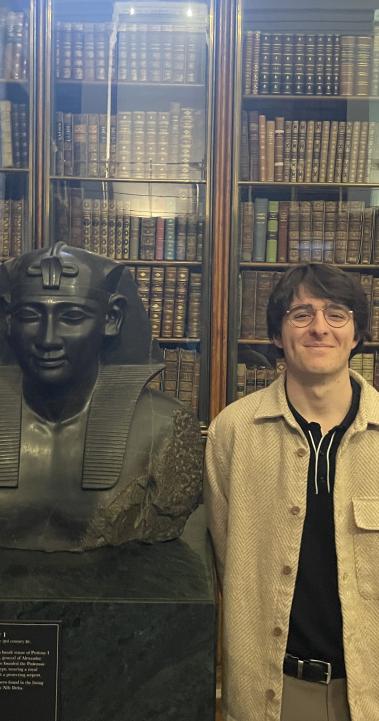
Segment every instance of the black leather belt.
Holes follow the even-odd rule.
[[[331,663],[316,659],[302,660],[297,657],[290,654],[286,654],[284,659],[283,670],[285,674],[296,678],[308,681],[325,684],[329,684],[333,678],[344,678],[346,674],[343,664],[339,664]]]

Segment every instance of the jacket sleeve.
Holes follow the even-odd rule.
[[[216,430],[217,418],[211,425],[209,429],[206,450],[206,462],[204,486],[204,500],[207,511],[208,527],[211,535],[216,558],[217,571],[221,585],[223,580],[226,547],[226,543],[228,520],[228,500],[225,491],[228,484],[228,473],[226,467],[228,465],[223,457],[221,445],[218,441]]]

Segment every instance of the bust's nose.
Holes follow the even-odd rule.
[[[47,348],[60,348],[62,345],[62,340],[57,333],[57,323],[52,309],[46,312],[41,320],[40,329],[36,342],[36,347]]]

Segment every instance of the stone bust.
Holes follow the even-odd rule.
[[[1,330],[2,336],[0,364],[0,547],[52,551],[82,551],[106,545],[119,545],[131,540],[156,541],[174,538],[180,534],[187,518],[199,501],[202,461],[200,433],[197,422],[178,401],[147,387],[148,381],[162,369],[151,340],[149,321],[129,271],[124,266],[84,250],[59,243],[52,248],[33,251],[3,264],[0,269]]]

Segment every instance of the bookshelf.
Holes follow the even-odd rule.
[[[283,369],[268,339],[265,315],[270,291],[282,272],[293,263],[314,261],[333,263],[356,275],[367,295],[371,310],[371,340],[352,364],[373,383],[379,380],[379,77],[379,14],[373,0],[364,0],[358,5],[352,0],[336,0],[331,7],[327,0],[305,1],[300,5],[292,0],[239,0],[235,26],[235,99],[232,183],[233,201],[231,236],[229,303],[229,337],[227,402],[265,386]]]
[[[0,258],[5,259],[18,254],[31,247],[34,236],[34,180],[35,134],[34,130],[35,98],[35,49],[36,15],[34,0],[18,0],[14,2],[2,2],[0,6]]]
[[[126,265],[134,276],[141,299],[150,317],[153,336],[162,348],[167,368],[154,384],[162,390],[178,397],[195,411],[204,426],[209,422],[209,390],[211,210],[212,167],[211,161],[213,101],[213,3],[148,0],[125,1],[99,0],[48,0],[45,9],[45,126],[43,245],[60,240],[92,250]]]

